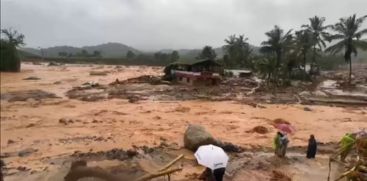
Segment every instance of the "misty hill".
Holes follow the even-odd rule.
[[[92,46],[77,47],[67,46],[58,46],[42,49],[42,52],[40,49],[28,48],[21,48],[23,51],[37,55],[41,56],[43,53],[43,56],[48,57],[59,57],[59,53],[62,52],[66,52],[64,53],[75,55],[79,54],[84,50],[86,50],[89,54],[93,54],[94,51],[98,51],[101,52],[101,56],[107,58],[114,58],[125,57],[127,52],[131,51],[135,53],[139,53],[140,51],[126,45],[119,43],[107,43],[103,44]]]

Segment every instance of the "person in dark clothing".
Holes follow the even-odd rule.
[[[305,156],[309,159],[315,158],[315,157],[317,150],[317,143],[315,138],[314,135],[310,135],[308,146],[307,152],[307,156]]]
[[[219,169],[215,169],[213,172],[213,176],[214,174],[215,181],[223,181],[223,179],[225,172],[225,168],[217,168]]]
[[[209,181],[223,181],[223,179],[225,172],[225,168],[220,168],[213,170],[209,169],[211,168],[206,168],[206,169],[201,175],[199,178],[200,180]]]

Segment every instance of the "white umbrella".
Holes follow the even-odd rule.
[[[213,145],[209,144],[211,145],[207,145],[201,146],[199,147],[195,154],[195,156],[199,164],[209,168],[213,170],[220,168],[224,168],[227,166],[228,160],[229,159],[227,154],[225,153],[223,149],[217,146]]]

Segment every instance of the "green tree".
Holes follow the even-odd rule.
[[[307,55],[312,47],[313,45],[313,39],[312,32],[311,32],[307,29],[303,30],[301,30],[296,32],[295,35],[295,46],[297,54],[298,54],[302,57],[303,63],[304,72],[306,72],[307,56]]]
[[[126,57],[127,59],[131,59],[135,58],[136,54],[135,56],[135,53],[130,50],[126,53]]]
[[[17,33],[19,32],[10,28],[8,29],[3,29],[2,28],[1,33],[5,35],[6,37],[5,41],[6,41],[10,44],[16,47],[21,46],[19,45],[24,45],[24,35],[20,33]]]
[[[317,52],[320,51],[326,47],[325,40],[328,36],[328,33],[325,31],[331,26],[327,25],[324,25],[325,19],[326,18],[322,17],[315,16],[311,18],[309,18],[310,24],[301,26],[307,28],[312,34],[313,39],[311,40],[313,41],[312,45],[313,53],[310,73],[314,72],[317,66],[317,60],[316,62]]]
[[[93,57],[101,57],[101,52],[97,50],[93,51]]]
[[[84,49],[81,51],[81,56],[83,57],[87,57],[88,55],[88,51]]]
[[[16,30],[10,29],[3,29],[2,28],[1,33],[5,35],[5,39],[1,38],[0,43],[0,71],[10,71],[19,72],[20,70],[20,60],[17,49],[20,45],[24,45],[24,35],[20,33],[19,34]]]
[[[68,56],[67,52],[59,52],[58,55],[60,57],[67,57]]]
[[[275,26],[273,30],[269,31],[264,34],[268,37],[268,40],[261,43],[262,47],[261,46],[260,51],[263,53],[270,54],[274,54],[276,57],[276,66],[274,67],[278,68],[280,67],[283,56],[288,47],[291,45],[292,38],[291,31],[293,30],[290,30],[286,33],[284,33],[282,29],[277,26]]]
[[[363,49],[367,49],[367,43],[365,40],[361,40],[361,37],[367,33],[367,29],[359,30],[363,22],[367,17],[367,15],[359,18],[358,19],[355,14],[347,18],[341,18],[339,22],[332,26],[332,28],[336,33],[329,37],[330,40],[338,40],[337,43],[327,48],[326,51],[334,54],[340,52],[344,49],[345,50],[344,55],[344,59],[349,65],[349,83],[351,83],[352,65],[352,61],[351,57],[352,53],[356,56],[358,52],[357,50],[358,48]]]
[[[197,58],[200,59],[210,59],[214,60],[216,58],[216,54],[214,50],[211,46],[205,46],[200,53]]]
[[[179,60],[180,56],[179,58],[179,54],[178,51],[173,51],[170,56],[171,61],[174,62],[178,60]]]
[[[230,35],[225,41],[227,45],[224,46],[225,54],[226,55],[223,59],[225,64],[230,67],[251,67],[250,57],[252,52],[252,51],[248,42],[248,38],[244,38],[244,35],[239,35],[237,38],[236,35]]]

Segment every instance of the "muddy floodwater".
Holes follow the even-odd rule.
[[[105,151],[117,148],[126,150],[138,147],[159,147],[163,143],[168,146],[162,149],[160,154],[166,154],[170,153],[172,158],[179,154],[186,154],[183,163],[183,170],[172,175],[172,180],[196,180],[195,174],[200,174],[203,168],[195,164],[192,153],[183,148],[183,137],[185,130],[190,123],[203,125],[213,136],[223,141],[232,143],[245,149],[245,152],[232,154],[226,180],[269,180],[273,169],[279,169],[286,173],[294,180],[325,180],[327,176],[328,164],[328,153],[322,153],[314,160],[307,160],[302,149],[307,146],[309,135],[314,134],[318,142],[326,144],[336,144],[346,132],[353,132],[363,128],[367,128],[367,108],[362,106],[346,106],[340,107],[313,105],[289,104],[271,104],[261,103],[261,106],[253,106],[234,101],[178,100],[145,99],[131,104],[128,99],[114,98],[99,99],[94,101],[84,101],[67,97],[66,92],[87,82],[107,85],[117,79],[121,81],[131,78],[144,75],[161,75],[163,67],[90,65],[71,65],[55,66],[23,64],[21,73],[1,73],[1,149],[2,159],[5,163],[5,180],[52,180],[62,180],[71,155],[78,153]],[[296,133],[290,136],[290,147],[299,148],[289,153],[287,160],[276,160],[270,150],[272,146],[272,139],[276,132],[272,124],[274,119],[282,119],[292,124],[296,129]],[[268,131],[262,134],[252,131],[255,126],[264,126]],[[102,162],[98,165],[120,165],[122,161],[113,160],[109,163]],[[91,76],[91,71],[103,73]],[[35,91],[30,93],[26,91]]]

